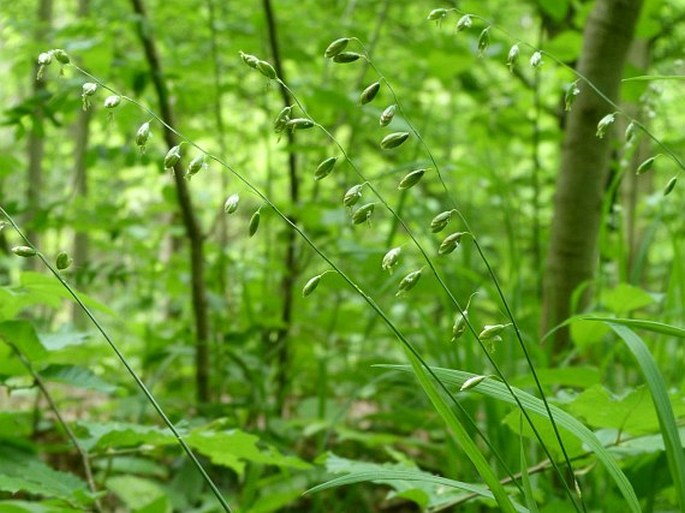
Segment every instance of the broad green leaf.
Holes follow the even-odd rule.
[[[162,499],[162,509],[153,508],[149,513],[170,513],[170,507],[168,500],[164,491],[158,483],[148,479],[131,475],[124,475],[110,477],[105,484],[107,488],[121,499],[130,511],[138,511],[152,504],[159,506],[158,500]]]
[[[567,407],[570,412],[583,419],[592,426],[606,428],[615,428],[633,435],[649,434],[659,429],[659,423],[657,414],[650,399],[650,391],[644,387],[632,390],[620,396],[615,395],[600,385],[596,385],[576,397]],[[676,414],[685,414],[685,403],[682,399],[682,395],[673,398],[678,400]]]
[[[663,377],[653,357],[644,342],[631,330],[625,326],[608,322],[609,325],[625,343],[633,354],[644,376],[651,394],[656,409],[663,438],[670,470],[681,508],[685,510],[685,452],[681,443],[678,428]]]
[[[619,283],[615,288],[603,290],[601,296],[601,300],[603,304],[608,310],[617,315],[626,314],[633,310],[645,307],[654,303],[654,298],[649,294],[640,288],[624,283]]]
[[[39,338],[43,346],[49,351],[56,351],[71,346],[82,345],[91,337],[86,333],[62,330],[50,333],[40,333]]]
[[[72,365],[67,365],[53,364],[41,370],[39,374],[46,380],[70,385],[75,387],[93,390],[106,393],[112,392],[116,387],[106,382],[89,370],[85,368]]]
[[[585,389],[599,383],[601,378],[599,370],[595,367],[584,366],[582,367],[571,367],[549,368],[536,369],[536,373],[540,382],[544,385],[550,386],[553,385]],[[518,387],[529,387],[535,385],[535,381],[529,373],[524,375],[518,376],[510,381]]]
[[[629,511],[640,513],[641,508],[636,495],[630,482],[618,465],[614,458],[593,432],[571,415],[554,405],[549,406],[558,425],[574,435],[587,445],[605,467],[624,497]],[[486,380],[471,391],[513,404],[517,404],[503,383],[495,380]],[[513,388],[515,394],[527,412],[548,418],[543,401],[519,389]],[[448,385],[458,388],[467,380],[475,376],[475,374],[450,369],[434,368],[434,372]],[[394,369],[406,372],[410,371],[409,366],[395,365],[384,365],[380,367]]]
[[[511,500],[479,448],[475,443],[457,418],[451,407],[446,401],[427,372],[414,354],[410,350],[404,351],[411,363],[411,367],[422,388],[429,398],[434,407],[443,419],[454,436],[458,444],[475,467],[478,473],[489,487],[501,509],[507,512],[512,512],[516,510]]]
[[[185,438],[187,443],[193,448],[210,459],[214,464],[226,466],[234,470],[237,474],[242,475],[246,462],[253,462],[268,465],[301,469],[308,469],[311,465],[296,457],[283,455],[274,448],[261,443],[256,435],[233,429],[225,431],[195,430]]]
[[[143,444],[156,445],[167,445],[175,443],[175,439],[168,429],[154,426],[146,426],[129,423],[115,422],[101,423],[80,421],[77,425],[76,433],[85,449],[90,450],[95,449],[106,449],[116,447],[131,447]]]
[[[603,340],[610,330],[601,324],[588,322],[582,318],[578,317],[569,318],[571,336],[574,344],[581,351]]]
[[[543,12],[544,12],[554,20],[554,21],[559,22],[564,19],[568,10],[569,6],[569,0],[538,0],[538,3]]]
[[[17,500],[15,501],[0,501],[0,511],[3,513],[83,513],[83,509],[77,509],[66,506],[36,502],[29,502]]]
[[[73,474],[58,471],[53,469],[32,455],[13,450],[8,447],[4,447],[0,454],[0,491],[8,492],[13,494],[22,492],[33,495],[51,498],[59,498],[71,503],[82,504],[88,504],[92,501],[88,499],[89,492],[85,482]]]
[[[24,320],[13,320],[9,321],[0,322],[0,339],[16,346],[23,355],[31,361],[39,361],[45,357],[47,353],[46,349],[41,343],[31,322]]]
[[[17,411],[8,410],[4,411],[0,411],[0,437],[8,438],[19,437],[28,437],[33,431],[33,414],[28,411]]]

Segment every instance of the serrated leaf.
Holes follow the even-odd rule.
[[[77,430],[76,434],[85,450],[92,450],[93,448],[104,449],[115,447],[129,447],[147,444],[156,446],[176,443],[175,439],[168,429],[155,426],[145,426],[131,423],[115,422],[100,423],[82,421],[77,424]]]
[[[310,465],[297,457],[283,455],[271,446],[266,446],[262,443],[258,444],[261,440],[255,435],[232,429],[234,430],[220,431],[196,430],[187,436],[186,440],[189,445],[200,453],[208,457],[213,463],[231,468],[238,474],[242,475],[246,462],[251,462],[282,467],[301,469],[309,469]]]
[[[13,450],[8,447],[4,447],[0,454],[0,491],[14,494],[22,492],[34,495],[52,498],[58,498],[74,504],[89,504],[88,496],[89,492],[86,483],[73,474],[58,471],[53,469],[32,455]]]
[[[40,371],[40,375],[47,380],[67,384],[76,387],[108,393],[116,389],[116,387],[106,382],[87,368],[71,365],[67,365],[53,364]]]

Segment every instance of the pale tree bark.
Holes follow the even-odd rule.
[[[41,208],[41,197],[43,185],[43,172],[45,116],[43,104],[45,100],[45,83],[43,78],[38,78],[38,63],[36,62],[33,68],[33,94],[35,107],[32,116],[32,126],[28,136],[28,169],[26,195],[27,216],[26,217],[27,235],[34,245],[40,248],[39,234],[34,223],[37,211]],[[34,32],[34,41],[46,42],[46,36],[51,26],[53,9],[52,0],[40,0],[38,7],[36,28]],[[38,263],[32,260],[28,265],[34,266]]]
[[[560,170],[558,175],[543,295],[542,333],[567,319],[571,313],[571,297],[578,286],[592,279],[597,259],[597,242],[601,213],[602,198],[606,181],[610,151],[610,132],[602,140],[595,135],[598,121],[613,110],[587,83],[580,81],[581,91],[569,115],[563,143]],[[583,47],[576,70],[612,101],[616,101],[619,92],[623,68],[642,4],[642,0],[597,0],[584,28]],[[555,353],[562,350],[569,344],[569,329],[555,331],[554,340]],[[586,305],[590,296],[587,288],[580,298],[580,307]]]

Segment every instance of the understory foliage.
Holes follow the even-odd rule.
[[[363,511],[673,511],[685,509],[685,387],[685,271],[683,254],[682,60],[684,2],[647,0],[642,7],[634,42],[617,103],[574,70],[595,1],[466,2],[441,6],[423,2],[265,2],[259,7],[214,1],[146,3],[147,14],[135,13],[127,2],[83,1],[79,10],[45,0],[25,4],[0,0],[0,68],[5,72],[0,147],[0,513]],[[611,167],[602,206],[596,275],[569,298],[574,315],[548,333],[540,333],[543,271],[565,120],[578,95],[590,91],[604,97],[608,114],[596,120],[596,136],[612,141]],[[555,330],[569,328],[573,345],[558,351],[549,341]],[[579,298],[588,290],[592,299],[586,308]],[[145,44],[155,44],[156,63]]]

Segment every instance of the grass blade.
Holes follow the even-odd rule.
[[[628,327],[611,321],[606,321],[609,326],[623,341],[628,347],[637,361],[648,385],[657,414],[663,439],[670,471],[681,508],[685,512],[685,454],[681,443],[678,429],[663,377],[655,361],[643,340]]]
[[[680,328],[675,326],[654,321],[638,319],[616,318],[597,316],[579,316],[580,319],[592,321],[601,321],[611,325],[618,325],[625,326],[629,328],[635,328],[644,330],[669,336],[673,336],[679,338],[685,338],[685,329]]]
[[[488,462],[475,443],[470,437],[444,398],[440,393],[424,368],[414,354],[409,351],[405,351],[411,363],[411,367],[421,386],[433,405],[457,440],[458,444],[465,453],[492,492],[502,511],[511,513],[517,511],[504,488],[490,466]]]
[[[636,513],[641,513],[642,510],[632,485],[617,463],[615,459],[591,430],[568,413],[553,405],[549,406],[558,424],[586,444],[604,466],[625,499],[627,504],[627,510]],[[485,380],[471,391],[478,393],[512,404],[516,404],[511,394],[501,382],[494,380]],[[549,418],[544,404],[540,399],[512,386],[514,392],[527,412]],[[433,368],[435,374],[447,385],[459,387],[467,380],[475,376],[474,374],[451,369]],[[382,365],[381,367],[409,372],[410,368],[405,365]]]
[[[475,494],[490,499],[495,499],[494,495],[486,487],[454,480],[430,474],[420,471],[384,469],[379,469],[372,471],[361,471],[338,477],[307,490],[304,494],[309,494],[319,492],[331,488],[364,482],[400,481],[420,482],[452,488]],[[530,513],[529,510],[521,505],[513,504],[517,512],[524,513]]]

